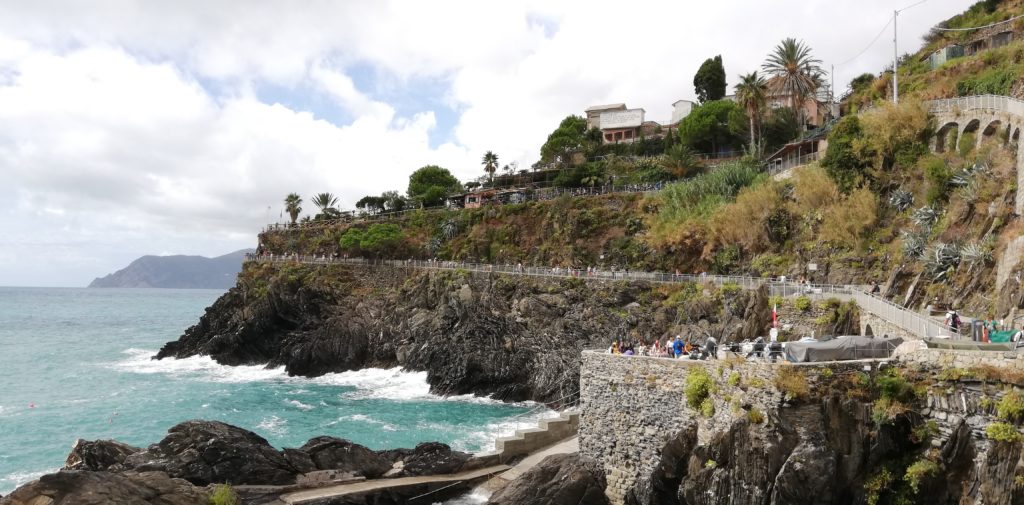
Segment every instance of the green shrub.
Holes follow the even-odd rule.
[[[721,165],[713,171],[688,179],[667,185],[661,193],[663,203],[660,208],[661,217],[666,222],[679,222],[694,217],[707,215],[719,205],[732,198],[743,188],[763,179],[764,175],[757,164],[741,162],[734,162]]]
[[[908,467],[904,476],[904,480],[909,486],[914,494],[918,493],[921,482],[928,477],[937,475],[940,469],[936,462],[926,459],[920,459]]]
[[[756,408],[752,407],[748,412],[748,418],[751,424],[760,424],[764,422],[765,418],[764,414]]]
[[[934,421],[930,420],[918,425],[913,428],[911,434],[911,440],[916,443],[921,443],[929,440],[938,434],[938,424]]]
[[[889,489],[893,481],[893,477],[889,470],[884,467],[867,479],[864,484],[864,488],[866,493],[866,500],[868,505],[878,505],[882,493]]]
[[[976,143],[976,135],[972,132],[967,132],[962,135],[958,143],[958,152],[961,157],[966,157],[975,149]]]
[[[780,368],[776,375],[775,384],[778,389],[783,392],[787,400],[792,401],[803,401],[808,399],[810,395],[810,389],[806,375],[795,367],[788,366]]]
[[[1012,422],[1018,422],[1024,419],[1024,396],[1020,392],[1015,390],[1008,393],[1000,400],[997,406],[997,413],[999,417]]]
[[[1016,442],[1021,441],[1024,436],[1012,425],[1006,423],[996,422],[987,426],[985,431],[988,438],[992,440],[1007,442]]]
[[[240,501],[235,491],[230,485],[225,484],[215,486],[214,491],[210,496],[209,501],[209,505],[238,505]]]
[[[926,200],[929,205],[933,205],[945,201],[948,193],[952,176],[952,172],[947,166],[945,160],[936,156],[924,157],[918,164],[923,170],[927,183]]]
[[[820,163],[842,192],[847,193],[857,186],[865,178],[868,165],[858,155],[853,144],[862,137],[863,133],[859,118],[855,115],[849,115],[840,120],[828,135],[828,145],[825,155]]]
[[[741,376],[739,372],[733,371],[729,376],[727,380],[727,385],[735,387],[739,385],[741,381]]]
[[[724,282],[720,287],[720,291],[723,296],[731,296],[743,290],[738,283],[732,282]]]
[[[974,74],[959,81],[956,86],[958,95],[963,96],[989,94],[1002,95],[1008,95],[1013,84],[1018,78],[1017,72],[1012,68],[994,68],[980,73]]]
[[[715,412],[715,408],[714,401],[710,398],[705,398],[702,402],[700,406],[700,410],[702,415],[709,418],[714,416]]]
[[[717,468],[718,465],[716,461],[712,459],[708,459],[705,463],[704,468],[709,469],[713,469]]]
[[[812,301],[808,297],[804,296],[798,296],[794,301],[794,307],[801,312],[806,312],[810,309],[812,305]]]
[[[872,410],[872,419],[875,424],[879,426],[890,423],[897,419],[899,416],[907,414],[910,410],[906,405],[899,401],[886,398],[880,398],[873,403]]]
[[[694,410],[701,409],[704,400],[708,398],[713,384],[713,379],[704,368],[694,367],[689,373],[686,378],[685,394],[688,406]]]

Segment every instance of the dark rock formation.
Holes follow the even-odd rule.
[[[9,495],[0,500],[0,505],[36,505],[51,504],[74,505],[142,504],[163,505],[195,505],[208,503],[209,496],[206,489],[196,487],[184,480],[171,478],[163,472],[130,472],[118,473],[79,470],[60,472],[43,476],[37,480],[22,486]]]
[[[144,256],[135,260],[126,267],[106,276],[94,279],[87,287],[94,288],[168,288],[191,289],[226,289],[234,285],[238,273],[241,269],[245,254],[255,250],[247,249],[212,258],[180,255],[166,256]]]
[[[494,494],[489,500],[488,504],[501,505],[600,505],[609,503],[604,491],[606,484],[603,468],[595,461],[575,454],[561,454],[550,456]]]
[[[161,471],[177,478],[182,478],[198,485],[206,485],[214,483],[279,485],[294,483],[296,474],[300,472],[283,454],[275,449],[264,439],[255,433],[217,421],[186,421],[171,428],[163,440],[127,457],[123,464],[124,468],[139,471]]]
[[[447,444],[436,442],[419,443],[413,450],[385,451],[396,457],[391,460],[401,463],[401,472],[397,475],[408,476],[453,473],[459,472],[471,457],[470,454],[452,450]]]
[[[267,264],[249,264],[239,277],[239,284],[220,298],[179,340],[164,345],[158,359],[207,354],[224,365],[264,364],[285,366],[288,374],[310,376],[376,366],[426,370],[433,391],[440,394],[482,394],[505,400],[558,400],[578,391],[580,349],[606,348],[614,337],[648,341],[684,333],[698,343],[712,335],[722,343],[764,334],[770,321],[766,289],[690,295],[684,304],[668,301],[668,293],[647,282],[587,282],[575,280],[362,266],[279,267]]]
[[[75,443],[64,464],[63,470],[86,470],[101,471],[111,469],[119,469],[127,457],[142,450],[142,449],[118,442],[114,440],[104,440],[88,441],[79,438]]]
[[[369,478],[375,478],[379,477],[392,468],[392,462],[363,446],[346,440],[327,436],[322,436],[311,439],[298,450],[307,454],[318,470],[338,470]]]

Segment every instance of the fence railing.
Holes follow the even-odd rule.
[[[905,308],[867,292],[867,286],[857,285],[815,284],[803,282],[794,282],[783,277],[771,278],[763,277],[673,273],[654,271],[637,271],[592,267],[563,267],[529,266],[517,264],[493,264],[453,261],[421,260],[397,260],[335,257],[308,255],[258,255],[251,254],[246,257],[247,261],[291,263],[295,262],[316,265],[347,264],[386,266],[392,268],[401,268],[439,270],[461,270],[473,272],[495,273],[554,278],[572,278],[586,280],[617,281],[623,280],[662,283],[694,283],[721,286],[732,285],[745,290],[753,290],[767,285],[770,296],[797,296],[834,297],[843,301],[854,300],[860,308],[921,338],[944,336],[961,337],[957,331],[930,317]]]
[[[823,154],[821,151],[801,155],[774,160],[767,163],[767,170],[769,174],[773,176],[790,169],[800,166],[809,164],[819,160]]]
[[[971,96],[933,100],[926,102],[930,112],[934,114],[963,112],[976,110],[997,111],[1005,112],[1019,116],[1024,116],[1024,101],[1007,96],[993,95],[977,95]]]

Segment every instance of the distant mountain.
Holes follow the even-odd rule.
[[[226,289],[234,285],[246,253],[255,252],[251,249],[244,249],[214,258],[181,255],[167,256],[144,256],[134,261],[126,267],[104,277],[97,278],[89,284],[89,288],[143,288]]]

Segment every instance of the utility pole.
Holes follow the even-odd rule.
[[[897,24],[897,18],[899,11],[894,9],[893,27],[894,29],[894,48],[893,71],[893,100],[895,104],[898,104],[898,59]]]

